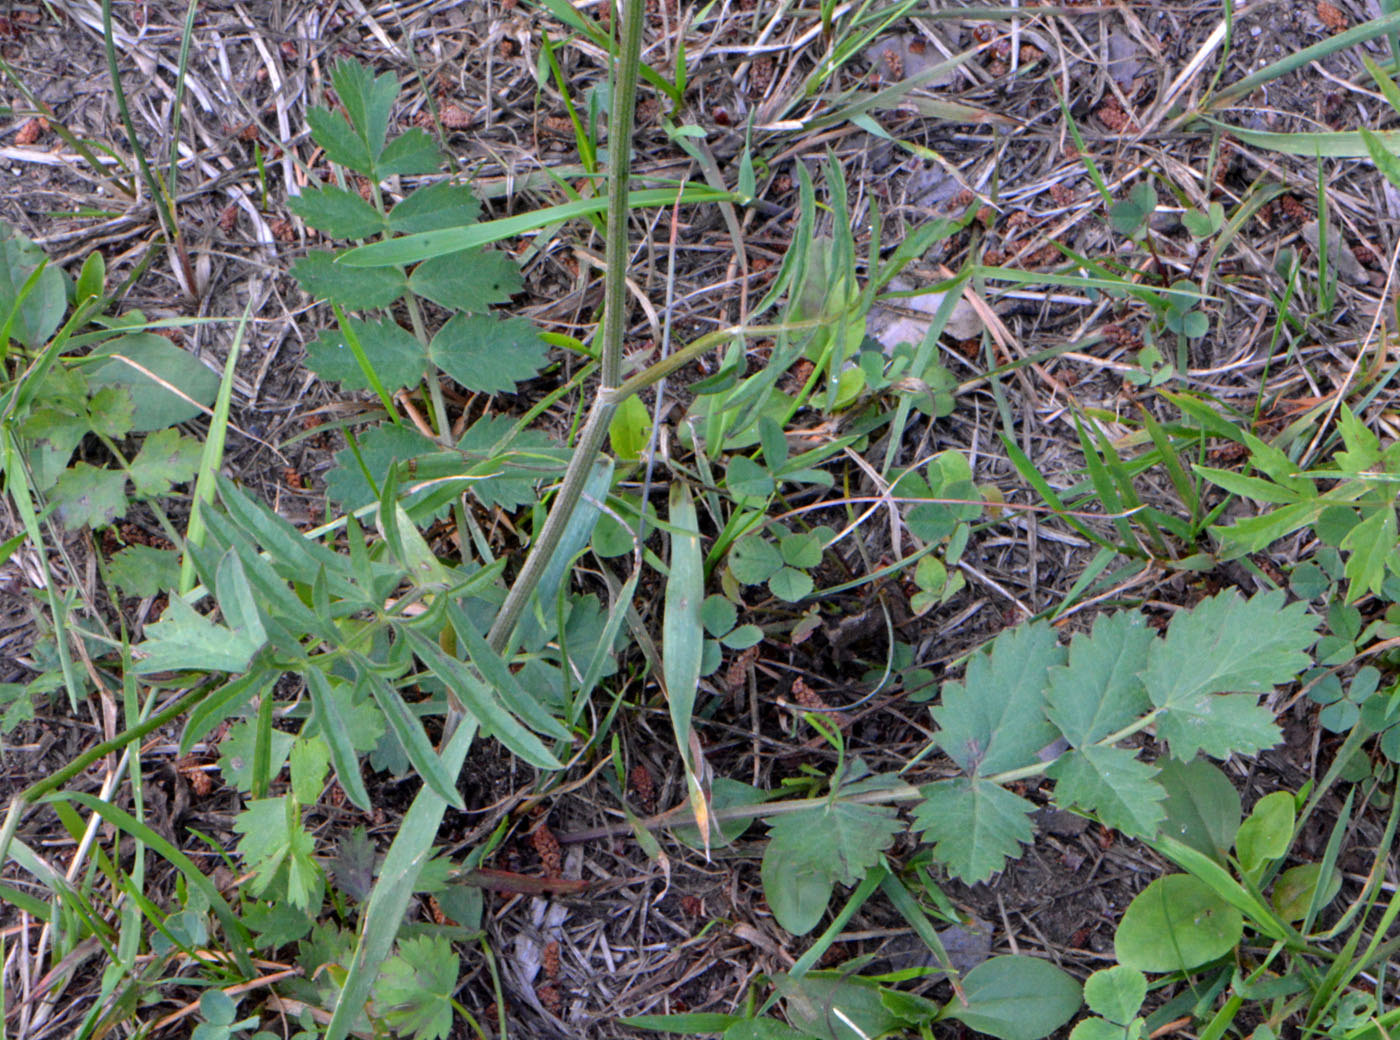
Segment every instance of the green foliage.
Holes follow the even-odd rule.
[[[425,936],[401,941],[397,955],[385,962],[375,989],[375,1009],[397,1035],[415,1040],[443,1040],[451,1030],[453,1015],[452,997],[458,983],[459,959],[446,939],[440,936]]]

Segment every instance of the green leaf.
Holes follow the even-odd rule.
[[[723,636],[734,628],[737,620],[737,608],[731,601],[717,593],[706,597],[702,605],[700,617],[706,632],[716,638]]]
[[[374,157],[365,143],[356,133],[342,115],[321,106],[311,106],[305,114],[316,143],[323,148],[329,161],[366,176],[374,174]]]
[[[302,195],[288,199],[288,208],[309,224],[334,239],[365,239],[384,230],[386,223],[381,214],[358,194],[336,187],[310,187],[302,190]]]
[[[609,441],[614,456],[621,462],[638,462],[646,449],[652,428],[651,416],[644,401],[637,395],[631,395],[618,406],[609,425]],[[632,537],[628,534],[621,552],[632,550]],[[604,555],[621,555],[620,551]],[[622,526],[613,521],[613,528]],[[599,544],[595,536],[595,550]],[[606,521],[600,519],[600,526]]]
[[[292,790],[301,806],[311,806],[317,802],[323,789],[330,762],[330,751],[325,741],[318,737],[301,736],[294,741],[290,754],[290,767]]]
[[[876,864],[902,827],[891,807],[861,805],[840,800],[816,808],[767,819],[770,835],[761,870],[765,896],[779,924],[795,935],[805,934],[820,921],[834,884],[854,885]]]
[[[1348,579],[1347,603],[1352,603],[1368,592],[1379,594],[1387,572],[1386,559],[1395,549],[1397,542],[1396,516],[1392,504],[1386,504],[1372,511],[1342,539],[1339,548],[1350,553],[1345,566],[1345,573]]]
[[[114,439],[124,438],[132,430],[135,414],[135,407],[130,390],[125,387],[105,386],[98,389],[92,396],[89,402],[88,413],[89,423],[93,431]]]
[[[1162,831],[1217,862],[1223,862],[1226,851],[1233,845],[1242,817],[1240,797],[1234,786],[1219,768],[1205,759],[1198,758],[1188,762],[1164,760],[1156,780],[1168,794],[1162,805],[1167,817]]]
[[[766,581],[784,566],[779,547],[757,533],[744,536],[735,542],[729,553],[729,568],[735,579],[745,585],[759,584]]]
[[[1076,634],[1071,641],[1067,666],[1049,670],[1048,715],[1072,746],[1083,748],[1138,720],[1151,707],[1140,674],[1146,664],[1148,649],[1157,637],[1141,615],[1124,612],[1099,616],[1094,623],[1091,635]]]
[[[426,735],[418,718],[410,709],[399,692],[366,662],[357,670],[360,681],[373,697],[385,717],[412,765],[425,784],[447,803],[459,809],[465,807],[462,797],[455,787],[455,776],[448,772]],[[415,643],[426,642],[416,631],[410,631]]]
[[[219,389],[219,375],[163,337],[148,332],[123,336],[104,345],[84,359],[84,373],[90,387],[115,386],[129,389],[134,408],[130,427],[137,431],[157,430],[173,426],[202,414],[201,405],[209,406]]]
[[[441,167],[443,156],[433,139],[422,130],[414,126],[399,136],[385,147],[377,162],[376,173],[381,179],[397,175],[423,175],[436,173]]]
[[[1253,875],[1270,862],[1283,856],[1291,846],[1296,815],[1294,796],[1286,791],[1274,791],[1258,801],[1239,829],[1235,843],[1240,865],[1246,875]]]
[[[147,640],[138,646],[135,671],[140,674],[172,670],[187,670],[237,672],[245,670],[264,641],[253,633],[233,630],[213,623],[198,613],[180,596],[172,596],[160,621],[146,628]]]
[[[1274,883],[1270,901],[1282,919],[1289,922],[1301,921],[1305,919],[1312,905],[1314,894],[1321,880],[1321,863],[1313,862],[1298,865],[1281,873]],[[1319,903],[1319,908],[1327,906],[1340,890],[1342,879],[1340,871],[1334,868],[1329,875]]]
[[[174,550],[163,550],[137,544],[122,549],[111,558],[109,565],[112,581],[126,594],[141,598],[149,597],[178,585],[179,571],[179,553]]]
[[[34,282],[15,314],[15,306],[34,272],[47,263],[47,258],[39,246],[4,222],[0,220],[0,330],[13,312],[14,316],[8,334],[30,350],[39,348],[59,326],[67,306],[65,282],[62,271],[58,267],[46,266]]]
[[[412,1034],[415,1040],[443,1040],[451,1031],[453,1016],[452,998],[459,981],[460,960],[447,939],[441,936],[424,936],[400,941],[398,955],[384,962],[374,993],[376,1009],[398,1036]]]
[[[415,293],[449,309],[482,313],[493,305],[508,303],[513,295],[522,291],[523,281],[519,266],[509,254],[495,250],[465,252],[427,260],[417,266],[409,279],[409,287]]]
[[[284,797],[252,800],[234,820],[233,830],[242,836],[237,850],[256,874],[251,887],[255,895],[262,895],[277,885],[285,885],[286,898],[295,906],[310,909],[319,905],[323,891],[323,874],[313,857],[315,840],[303,828],[295,804]]]
[[[781,537],[779,542],[781,554],[788,565],[796,568],[809,569],[816,567],[821,563],[825,539],[818,532],[802,532]]]
[[[64,471],[75,449],[90,430],[87,420],[70,412],[54,408],[36,408],[21,421],[19,429],[26,440],[25,453],[32,472],[34,488],[45,492],[52,488]]]
[[[974,1030],[1004,1040],[1037,1040],[1050,1035],[1071,1019],[1081,1006],[1081,988],[1075,980],[1049,961],[1029,956],[997,956],[979,964],[963,977],[961,998],[955,996],[944,1013]]]
[[[225,781],[240,791],[251,791],[253,779],[253,762],[257,737],[257,728],[251,721],[243,720],[233,724],[219,746],[220,753],[218,764]],[[269,774],[275,776],[280,772],[287,760],[295,738],[289,734],[274,728],[270,731],[269,748]]]
[[[336,254],[323,250],[314,250],[292,265],[291,272],[308,294],[318,299],[332,301],[354,311],[388,307],[400,298],[408,289],[408,282],[402,271],[396,268],[355,268],[336,263]]]
[[[743,650],[756,645],[764,639],[764,631],[755,624],[746,624],[737,627],[722,637],[721,642],[725,647],[735,650]]]
[[[765,467],[743,455],[736,455],[730,459],[726,469],[725,483],[730,492],[738,498],[764,500],[776,490],[776,484],[772,476]]]
[[[170,428],[154,432],[147,436],[140,450],[129,466],[136,495],[143,497],[154,497],[168,493],[173,485],[190,482],[196,474],[203,448],[201,443]]]
[[[1093,1012],[1113,1022],[1126,1025],[1138,1014],[1147,993],[1147,981],[1144,975],[1136,969],[1122,965],[1097,970],[1085,981],[1083,994],[1085,1001]]]
[[[1189,875],[1173,874],[1155,880],[1136,896],[1124,914],[1115,936],[1114,951],[1119,963],[1143,972],[1162,973],[1193,969],[1225,955],[1239,943],[1243,935],[1243,918],[1240,911],[1223,900],[1202,882]]]
[[[98,529],[109,526],[119,517],[125,514],[129,504],[126,494],[126,475],[120,471],[101,469],[84,462],[79,462],[61,474],[49,498],[65,526],[74,531],[84,526]]]
[[[361,739],[357,739],[352,687],[345,683],[333,682],[315,667],[306,669],[306,678],[312,701],[312,719],[328,747],[330,759],[334,764],[337,778],[351,803],[367,812],[372,806],[361,775],[358,751],[372,747],[384,729],[382,714],[376,711],[372,714],[374,728],[373,739],[366,741],[369,733],[360,734]]]
[[[456,314],[440,329],[431,342],[428,355],[444,372],[467,389],[485,393],[515,393],[518,383],[536,377],[547,363],[547,347],[532,324],[521,318],[499,319],[489,315]]]
[[[1052,628],[1041,621],[1006,630],[994,640],[988,653],[976,653],[969,661],[963,682],[944,683],[940,706],[932,711],[939,728],[936,739],[940,747],[969,775],[986,775],[1023,767],[1034,762],[1039,751],[1056,738],[1055,731],[1043,715],[1050,669],[1062,663],[1065,655]]]
[[[465,226],[475,223],[481,211],[481,204],[469,187],[445,181],[439,181],[414,191],[390,211],[387,222],[393,231],[404,234],[432,231]]]
[[[863,1040],[886,1036],[911,1024],[887,1006],[883,998],[884,990],[871,981],[852,977],[847,973],[814,971],[797,978],[781,974],[774,981],[779,995],[783,998],[789,1019],[809,1037],[817,1037],[823,1040]]]
[[[795,603],[808,596],[813,592],[815,586],[812,578],[806,572],[783,565],[768,581],[768,587],[774,596],[786,602]]]
[[[689,742],[692,713],[701,670],[702,640],[701,608],[704,595],[703,555],[701,550],[697,513],[687,485],[678,482],[672,485],[669,498],[670,546],[669,572],[665,587],[662,626],[662,661],[666,695],[673,731],[683,760],[692,770]]]
[[[1245,600],[1233,593],[1222,593],[1173,618],[1166,637],[1152,644],[1143,678],[1153,705],[1165,710],[1158,724],[1158,735],[1169,742],[1174,757],[1189,760],[1199,749],[1220,759],[1234,752],[1251,754],[1277,743],[1278,733],[1270,712],[1260,707],[1253,696],[1218,696],[1221,691],[1263,692],[1297,677],[1311,662],[1305,651],[1315,641],[1317,620],[1308,613],[1305,602],[1283,606],[1284,593],[1278,590]]]
[[[427,371],[425,349],[413,335],[389,318],[367,321],[352,317],[348,321],[381,385],[390,391],[418,386]],[[340,329],[328,326],[306,348],[306,365],[322,379],[341,382],[343,388],[353,390],[373,388]]]
[[[1165,815],[1161,805],[1166,793],[1154,780],[1156,768],[1137,760],[1135,752],[1127,748],[1088,745],[1063,756],[1049,768],[1049,774],[1057,783],[1055,797],[1058,804],[1083,808],[1096,814],[1107,826],[1133,836],[1153,837]]]
[[[358,62],[344,59],[335,64],[331,71],[331,80],[349,121],[356,134],[366,145],[370,156],[377,158],[384,146],[390,112],[398,90],[396,79],[392,73],[385,73],[376,78],[368,68]]]
[[[1008,859],[1020,857],[1022,844],[1030,844],[1034,838],[1029,816],[1036,810],[1032,803],[989,781],[961,778],[936,782],[920,789],[925,798],[914,810],[913,829],[923,833],[927,841],[934,843],[934,855],[956,877],[968,883],[980,883],[1003,869]]]

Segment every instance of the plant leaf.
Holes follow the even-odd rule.
[[[307,110],[306,117],[316,143],[323,148],[329,161],[369,177],[374,171],[374,159],[365,143],[342,115],[321,106],[312,106]]]
[[[1009,955],[991,958],[968,972],[962,980],[962,993],[951,1001],[945,1013],[974,1030],[1004,1040],[1038,1040],[1049,1035],[1070,1020],[1082,1004],[1081,988],[1075,980],[1049,961],[1034,957]]]
[[[1049,669],[1062,663],[1065,655],[1050,625],[1038,621],[1005,631],[994,640],[988,653],[976,653],[969,661],[963,682],[944,683],[940,706],[932,711],[939,728],[935,739],[946,753],[969,775],[986,775],[1025,766],[1036,760],[1037,753],[1055,738],[1055,731],[1044,715]]]
[[[310,187],[303,189],[301,195],[288,200],[289,209],[309,224],[333,238],[342,239],[364,239],[384,230],[386,223],[382,215],[358,194],[336,187]]]
[[[337,62],[331,71],[331,80],[350,123],[356,134],[365,144],[371,157],[377,158],[384,146],[392,104],[398,92],[397,80],[391,72],[375,77],[364,64],[347,59]]]
[[[433,139],[418,127],[412,127],[388,144],[379,156],[376,167],[376,174],[381,178],[399,175],[423,175],[436,173],[442,164],[443,156]]]
[[[501,319],[488,315],[457,314],[440,329],[431,342],[428,355],[443,371],[467,389],[485,393],[515,393],[518,383],[535,377],[547,363],[547,347],[529,321],[519,318]]]
[[[1187,874],[1173,874],[1156,879],[1134,898],[1119,924],[1115,937],[1114,950],[1119,963],[1144,972],[1171,972],[1196,968],[1228,953],[1239,943],[1243,934],[1243,918],[1240,911],[1223,900],[1202,882]]]
[[[1063,756],[1049,768],[1049,774],[1056,782],[1055,799],[1060,805],[1080,807],[1095,813],[1107,826],[1133,836],[1153,837],[1165,815],[1161,804],[1166,793],[1154,780],[1156,768],[1137,760],[1135,753],[1127,748],[1088,745]]]
[[[405,939],[400,942],[398,955],[384,962],[374,993],[376,1008],[397,1036],[405,1036],[411,1032],[415,1040],[440,1040],[450,1033],[453,1016],[452,997],[459,980],[460,958],[455,954],[448,939],[439,934]]]
[[[126,475],[120,471],[97,468],[85,462],[79,462],[61,474],[49,497],[65,526],[73,530],[86,526],[96,529],[107,527],[126,512],[129,504],[126,494]]]
[[[1076,634],[1069,645],[1068,666],[1051,668],[1048,717],[1074,747],[1085,747],[1132,723],[1151,707],[1140,676],[1146,664],[1148,648],[1157,637],[1141,615],[1122,612],[1111,615],[1100,615],[1094,622],[1091,635]]]
[[[456,777],[446,769],[423,729],[421,722],[409,708],[400,693],[367,662],[363,662],[357,669],[359,680],[369,691],[385,716],[418,775],[441,798],[449,804],[460,809],[464,807],[462,796],[456,789]]]
[[[389,212],[388,225],[393,231],[405,234],[439,230],[465,226],[475,223],[481,211],[481,204],[469,187],[445,181],[439,181],[415,190]]]
[[[391,392],[401,388],[418,386],[427,372],[426,351],[414,336],[389,318],[367,321],[352,317],[348,321],[381,385]],[[306,348],[306,365],[322,379],[340,382],[345,389],[372,389],[370,382],[340,330],[328,326]]]
[[[1034,804],[987,780],[959,778],[936,782],[920,789],[925,798],[914,810],[913,830],[922,831],[926,840],[934,843],[934,855],[956,877],[969,883],[978,883],[1003,869],[1007,860],[1020,856],[1022,844],[1030,844],[1034,837],[1030,817],[1035,810]]]
[[[38,349],[59,326],[67,306],[65,282],[62,270],[55,266],[45,266],[25,298],[9,327],[9,335],[30,349]],[[34,272],[47,263],[47,257],[39,246],[5,222],[0,220],[0,329],[14,312],[15,305]]]
[[[1349,582],[1346,602],[1352,603],[1368,592],[1379,594],[1387,573],[1386,558],[1395,550],[1397,529],[1395,512],[1392,504],[1388,503],[1372,511],[1343,538],[1339,547],[1350,553],[1345,565],[1345,573]]]
[[[314,250],[292,265],[291,272],[308,294],[319,299],[338,303],[347,308],[360,311],[389,306],[400,298],[408,288],[407,280],[402,271],[392,267],[370,268],[355,268],[335,263],[337,254],[323,250]]]
[[[1226,851],[1232,846],[1242,818],[1241,802],[1238,791],[1220,769],[1205,759],[1196,758],[1188,762],[1163,760],[1157,779],[1167,795],[1163,805],[1166,816],[1165,832],[1204,855],[1223,863]]]
[[[427,260],[417,266],[408,280],[412,291],[448,309],[482,313],[493,305],[508,303],[513,295],[521,291],[523,282],[519,266],[509,254],[496,250],[474,250]]]
[[[301,825],[299,813],[294,804],[284,797],[252,800],[234,820],[233,830],[242,836],[237,849],[256,875],[252,885],[254,893],[260,895],[282,880],[285,884],[286,898],[296,906],[306,909],[319,905],[323,890],[323,875],[313,856],[314,841]]]
[[[199,415],[214,399],[220,384],[219,376],[190,354],[163,337],[150,333],[124,335],[94,351],[86,360],[84,374],[91,388],[110,385],[129,389],[133,404],[131,428],[136,431],[157,430],[173,426]],[[159,378],[159,382],[147,375],[147,371]]]
[[[168,493],[172,486],[192,480],[197,472],[204,445],[170,427],[149,434],[129,468],[136,495],[143,497],[154,497]]]

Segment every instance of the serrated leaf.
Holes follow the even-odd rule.
[[[330,873],[335,886],[357,903],[363,903],[369,896],[372,890],[378,857],[374,845],[363,826],[357,826],[349,836],[339,841],[336,854],[330,864]]]
[[[84,375],[90,387],[119,386],[129,390],[133,404],[131,429],[138,431],[163,429],[195,417],[215,399],[220,383],[219,375],[164,337],[149,333],[124,335],[104,345],[85,359]]]
[[[367,321],[352,317],[348,321],[381,385],[390,391],[418,386],[427,371],[426,351],[413,335],[389,318]],[[344,389],[372,389],[369,380],[340,330],[328,326],[306,348],[306,365],[322,379],[340,382]]]
[[[152,596],[178,585],[180,564],[178,552],[172,549],[162,550],[139,544],[124,548],[115,554],[108,563],[112,580],[126,594],[142,598]]]
[[[1141,615],[1124,612],[1112,615],[1100,615],[1094,622],[1091,635],[1076,634],[1070,644],[1067,666],[1050,669],[1047,715],[1073,747],[1084,747],[1112,734],[1145,714],[1151,705],[1140,677],[1146,664],[1148,649],[1156,637]]]
[[[257,737],[256,725],[247,720],[242,720],[233,724],[219,745],[218,765],[225,782],[238,790],[246,792],[251,789],[253,780],[253,762]],[[294,739],[292,735],[274,728],[270,731],[269,746],[269,774],[276,776],[286,763]]]
[[[309,224],[334,239],[363,239],[385,230],[386,222],[382,215],[358,194],[336,187],[306,187],[301,195],[288,200],[289,209]]]
[[[547,347],[530,322],[519,318],[501,319],[488,315],[457,314],[434,335],[428,355],[444,372],[467,389],[485,393],[515,393],[518,383],[535,377],[547,364]]]
[[[436,173],[441,167],[443,156],[432,138],[419,128],[413,126],[388,144],[378,158],[376,165],[376,174],[380,179],[398,175],[423,175]]]
[[[50,496],[65,526],[73,530],[86,526],[97,529],[108,526],[125,513],[129,504],[126,494],[126,475],[118,471],[98,468],[84,462],[79,462],[61,474]]]
[[[290,770],[292,789],[299,803],[304,806],[314,805],[319,799],[330,764],[330,752],[326,742],[319,737],[301,736],[294,741],[290,754]]]
[[[940,730],[935,738],[946,754],[969,774],[986,775],[1026,766],[1035,760],[1037,753],[1054,739],[1056,733],[1044,715],[1050,669],[1064,662],[1065,654],[1050,626],[1039,621],[1007,630],[996,638],[987,653],[977,653],[969,660],[964,681],[944,683],[940,706],[932,711]]]
[[[488,509],[497,506],[509,510],[535,502],[535,488],[539,483],[553,479],[562,473],[571,452],[537,429],[514,433],[515,421],[510,415],[489,415],[480,419],[471,426],[457,443],[456,448],[470,457],[473,464],[466,470],[474,478],[470,486],[471,493]]]
[[[968,883],[980,883],[1003,869],[1007,861],[1021,855],[1021,845],[1031,843],[1034,832],[1029,817],[1035,810],[1035,805],[997,785],[984,780],[959,778],[934,783],[921,789],[925,797],[915,809],[913,829],[923,832],[926,839],[934,844],[934,856],[956,877]]]
[[[137,496],[152,497],[168,493],[172,485],[186,483],[193,479],[198,469],[203,447],[201,443],[171,428],[154,432],[147,436],[140,450],[130,464],[130,474]]]
[[[1393,505],[1387,504],[1372,511],[1343,538],[1339,547],[1350,553],[1345,565],[1345,572],[1348,582],[1347,602],[1352,603],[1368,592],[1379,594],[1387,572],[1386,558],[1395,550],[1397,527]]]
[[[465,226],[475,223],[481,212],[481,204],[469,187],[440,181],[415,190],[391,210],[388,217],[389,226],[393,231],[405,234],[432,231]]]
[[[398,1036],[411,1034],[415,1040],[440,1040],[450,1033],[453,1016],[452,996],[458,985],[460,960],[447,939],[439,934],[406,939],[400,941],[398,955],[385,961],[374,990],[376,1010]]]
[[[316,298],[338,303],[347,308],[359,311],[387,307],[395,302],[407,291],[408,283],[402,271],[392,267],[370,268],[355,268],[334,263],[336,254],[323,250],[314,250],[292,265],[291,272],[308,294]]]
[[[49,407],[35,409],[21,421],[19,429],[26,441],[25,452],[32,474],[34,487],[40,491],[47,491],[55,484],[64,471],[75,449],[90,429],[86,419],[65,410]]]
[[[1109,827],[1135,837],[1150,837],[1155,835],[1165,814],[1161,804],[1165,797],[1165,790],[1153,780],[1158,769],[1138,760],[1134,752],[1128,748],[1088,745],[1063,756],[1049,768],[1049,775],[1056,780],[1055,802],[1067,807],[1077,807],[1093,812]]]
[[[350,60],[340,60],[331,69],[331,80],[350,123],[356,133],[366,144],[371,155],[377,157],[385,142],[391,108],[398,91],[397,81],[393,73],[385,73],[377,77],[363,64]]]
[[[233,630],[213,623],[198,613],[180,596],[172,596],[161,620],[146,628],[147,640],[139,645],[135,671],[142,674],[170,670],[187,670],[237,672],[245,670],[263,643],[250,632]]]
[[[301,825],[295,806],[283,797],[252,800],[234,820],[233,830],[243,836],[238,843],[238,851],[255,873],[252,887],[255,894],[262,895],[279,882],[285,884],[286,897],[294,905],[308,910],[319,903],[322,892],[322,874],[313,857],[314,841]]]
[[[324,150],[329,161],[369,177],[374,171],[374,159],[365,143],[356,133],[344,116],[321,106],[311,106],[305,114],[315,140]]]
[[[1248,756],[1278,744],[1282,736],[1271,711],[1259,704],[1256,696],[1249,694],[1204,694],[1191,699],[1174,698],[1157,722],[1157,737],[1167,742],[1173,757],[1185,761],[1201,753],[1221,759],[1237,754]]]
[[[1153,705],[1160,707],[1195,704],[1202,696],[1219,692],[1263,692],[1297,677],[1311,662],[1305,651],[1316,640],[1317,619],[1309,614],[1305,602],[1284,606],[1283,591],[1264,593],[1246,600],[1231,592],[1222,593],[1173,618],[1166,636],[1149,649],[1148,665],[1143,678]]]
[[[409,279],[409,286],[415,293],[449,309],[481,313],[486,312],[490,306],[508,303],[513,295],[521,291],[523,282],[519,267],[512,257],[498,250],[477,250],[427,260],[417,266]]]
[[[108,385],[100,388],[90,398],[88,409],[89,422],[93,431],[114,439],[124,438],[132,430],[135,416],[135,407],[129,387]]]

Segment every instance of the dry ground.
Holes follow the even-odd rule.
[[[776,0],[724,0],[696,27],[696,4],[653,0],[645,60],[667,70],[683,37],[690,69],[683,121],[703,126],[718,168],[730,177],[748,112],[762,125],[819,120],[828,91],[895,81],[929,56],[990,44],[974,61],[874,116],[899,145],[846,121],[810,130],[766,129],[755,138],[769,161],[757,206],[744,213],[742,260],[717,209],[637,216],[633,278],[656,306],[669,305],[678,343],[737,319],[762,295],[790,239],[796,162],[815,173],[828,148],[842,161],[858,230],[878,199],[888,240],[977,196],[987,205],[978,222],[914,271],[931,282],[978,250],[984,262],[1036,271],[1062,259],[1050,242],[1093,257],[1109,248],[1100,201],[1056,96],[1063,88],[1088,152],[1114,192],[1149,169],[1186,204],[1237,200],[1262,179],[1285,190],[1244,227],[1219,260],[1228,294],[1214,302],[1215,330],[1193,348],[1186,384],[1232,402],[1267,401],[1266,424],[1344,382],[1384,296],[1395,239],[1394,201],[1368,162],[1325,160],[1330,207],[1359,263],[1318,339],[1274,335],[1273,259],[1316,213],[1318,164],[1170,127],[1168,101],[1199,96],[1218,69],[1218,50],[1193,63],[1223,19],[1219,3],[1180,1],[1034,8],[1016,22],[960,15],[955,3],[920,4],[809,99],[797,92],[824,52],[817,19]],[[0,214],[72,270],[95,248],[119,280],[149,262],[120,305],[158,316],[230,318],[250,304],[254,323],[239,373],[226,469],[296,523],[318,518],[337,433],[305,431],[354,417],[359,404],[301,367],[304,346],[328,320],[285,272],[309,239],[285,202],[318,160],[303,113],[323,95],[331,62],[346,56],[395,73],[404,86],[394,125],[440,120],[455,158],[497,217],[555,201],[547,171],[571,177],[580,159],[555,84],[536,80],[542,29],[558,44],[568,33],[524,2],[210,2],[197,9],[181,127],[177,207],[196,282],[193,294],[163,248],[150,199],[124,197],[52,132],[24,133],[31,110],[16,81],[73,134],[130,158],[103,57],[97,1],[55,0],[51,6],[12,4],[0,19],[0,54],[11,70],[4,97],[18,112],[0,137]],[[517,824],[496,866],[536,871],[541,824],[564,845],[564,875],[592,881],[587,895],[549,900],[492,892],[486,918],[517,1036],[624,1036],[619,1016],[681,1009],[731,1011],[761,973],[786,968],[798,951],[764,908],[755,850],[741,842],[710,861],[670,840],[654,861],[641,852],[597,778],[579,771],[540,802],[533,775],[485,747],[461,779],[470,812],[449,815],[443,842],[461,852],[513,812]],[[700,729],[718,773],[771,785],[806,765],[830,768],[826,747],[782,709],[798,679],[835,708],[861,700],[863,673],[884,655],[886,603],[920,664],[935,671],[1004,626],[1056,604],[1083,571],[1089,547],[1065,527],[1011,518],[979,534],[967,557],[968,589],[944,609],[911,621],[898,588],[825,602],[809,639],[789,638],[797,617],[762,616],[772,635],[739,683],[700,704]],[[1008,429],[1052,485],[1069,485],[1082,465],[1071,417],[1085,407],[1127,416],[1158,402],[1126,381],[1146,316],[1119,302],[1039,289],[997,299],[996,361],[1055,352],[999,381],[981,380],[989,364],[978,339],[946,342],[945,361],[965,387],[953,416],[910,432],[973,458],[978,480],[1031,502],[996,436]],[[1099,830],[1048,819],[1033,852],[992,885],[948,893],[991,925],[993,949],[1043,952],[1081,975],[1110,961],[1116,916],[1159,867],[1144,850]],[[1306,67],[1221,116],[1240,125],[1278,130],[1379,126],[1392,119],[1351,50]],[[121,75],[143,149],[168,157],[183,10],[168,0],[139,0],[116,6]],[[548,329],[585,335],[601,296],[598,239],[575,226],[531,245],[518,312]],[[1266,0],[1238,10],[1222,85],[1376,12],[1363,1]],[[615,725],[632,769],[633,806],[642,814],[677,803],[684,794],[657,690],[618,679],[626,704]],[[52,715],[15,733],[0,762],[0,789],[7,795],[97,740],[109,723],[95,704],[89,716]],[[852,747],[878,769],[904,763],[929,737],[927,711],[897,690],[851,709],[844,724]],[[208,861],[185,827],[228,840],[238,796],[226,787],[196,795],[161,742],[147,748],[151,796],[170,806],[171,834]],[[1288,746],[1236,772],[1245,796],[1312,777],[1329,748],[1301,704],[1288,713]],[[0,683],[29,676],[36,628],[27,572],[12,563],[0,588]],[[318,822],[327,847],[359,823],[385,847],[413,786],[379,776],[374,817],[329,808]],[[661,130],[659,99],[644,91],[636,164],[638,176],[702,176]],[[1176,604],[1200,595],[1200,583],[1148,567],[1098,601]],[[899,957],[908,929],[874,908],[859,916],[835,952]],[[604,81],[599,53],[576,42],[558,51],[575,102]],[[232,338],[232,321],[185,326],[176,341],[217,369]],[[73,535],[64,580],[92,583],[94,539]],[[479,1014],[495,999],[478,956],[458,996]],[[463,410],[522,412],[548,386],[535,385],[517,399],[454,400]],[[6,942],[10,1016],[35,985]],[[639,308],[632,346],[647,348],[657,331]],[[1209,574],[1213,586],[1255,586],[1244,570]],[[60,1013],[31,1036],[62,1036],[74,1018]],[[104,545],[147,537],[138,520]],[[25,838],[38,848],[50,836],[37,821]],[[966,105],[956,122],[936,104]],[[77,1013],[91,992],[68,991]],[[1194,269],[1187,253],[1166,262]]]

